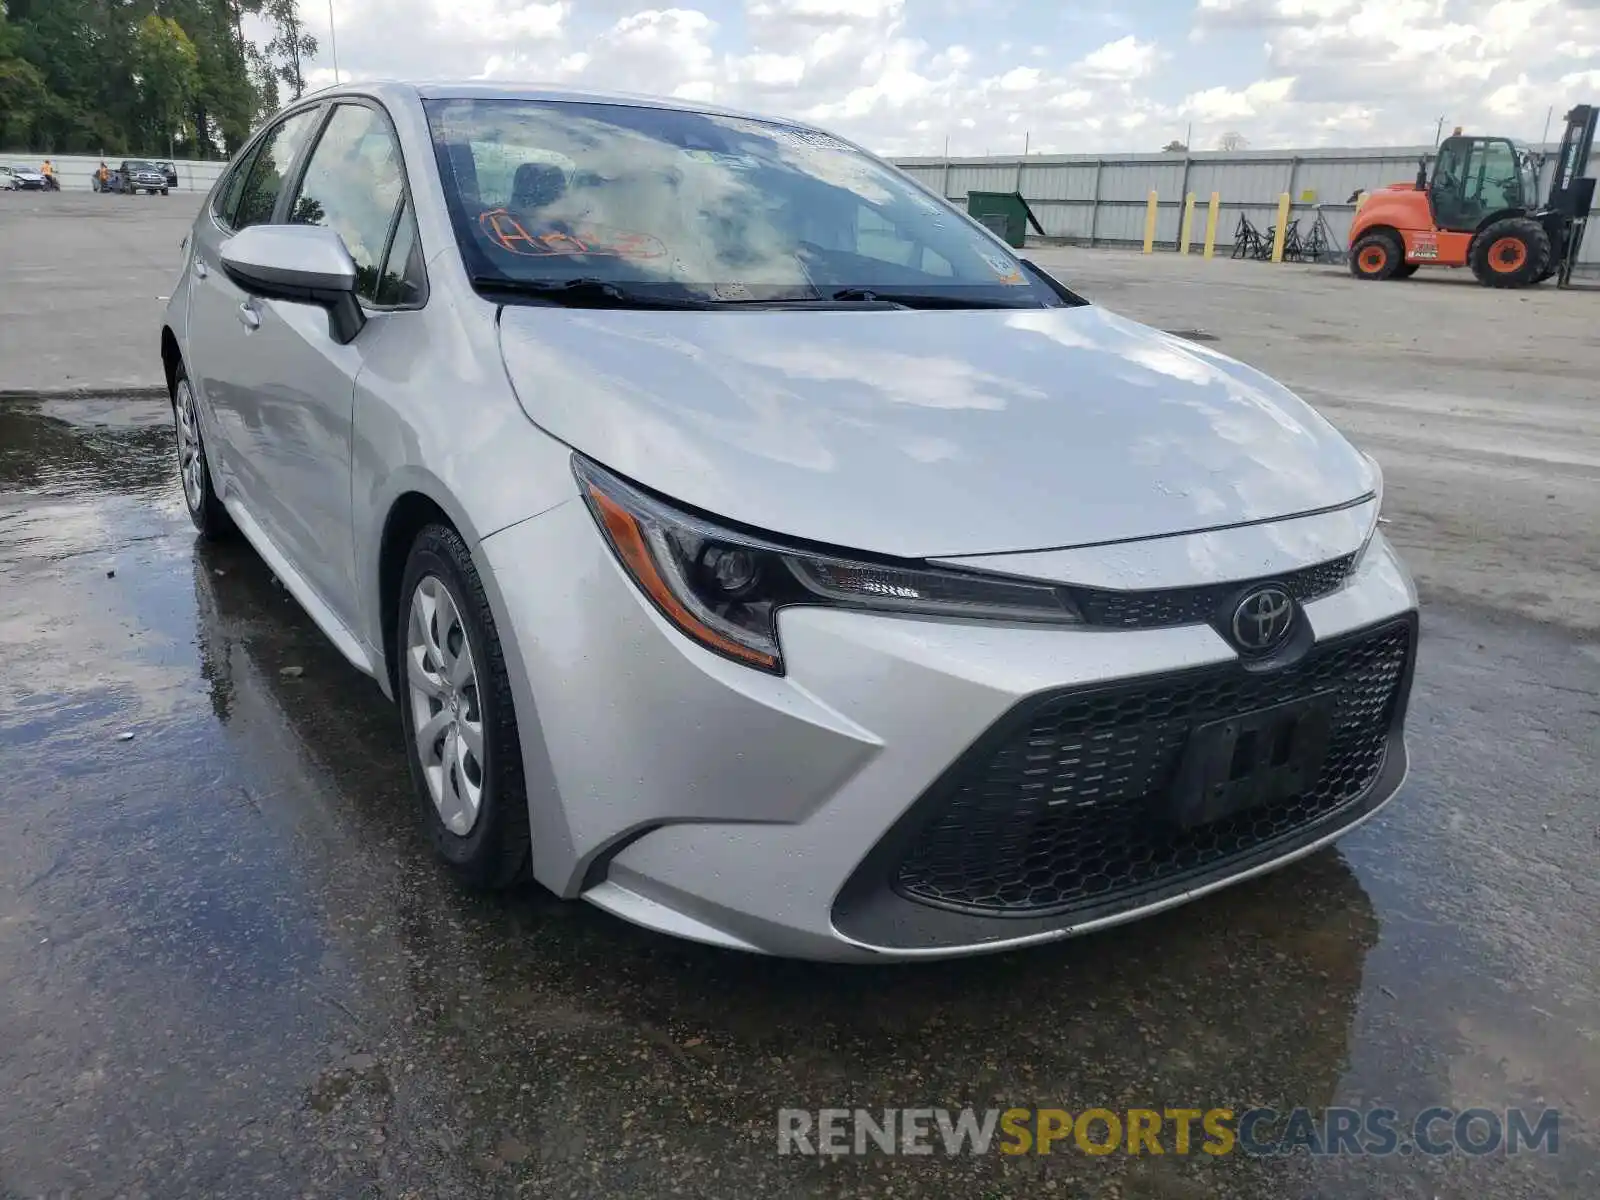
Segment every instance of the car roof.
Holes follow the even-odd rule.
[[[686,99],[590,89],[575,89],[552,84],[496,81],[380,81],[329,86],[313,94],[320,99],[343,93],[396,97],[406,96],[429,100],[470,99],[497,100],[533,100],[551,102],[610,104],[712,114],[778,122],[795,127],[812,128],[802,121]]]

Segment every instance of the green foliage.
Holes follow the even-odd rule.
[[[316,41],[304,33],[291,0],[0,0],[0,151],[196,157],[227,157],[279,102],[279,81],[302,81],[305,61],[316,54]],[[264,48],[244,37],[244,17],[263,14],[276,32]]]
[[[136,92],[153,129],[163,134],[170,145],[175,140],[179,125],[190,108],[199,86],[199,55],[194,43],[175,19],[151,12],[136,27],[132,44],[131,63]]]

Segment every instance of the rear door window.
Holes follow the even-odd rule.
[[[214,204],[213,212],[218,221],[229,227],[234,226],[239,202],[245,182],[256,156],[256,147],[251,147],[241,159],[231,167]]]
[[[232,224],[238,229],[270,221],[285,181],[302,147],[314,129],[321,111],[315,107],[296,113],[285,119],[265,135],[251,165],[239,199]]]

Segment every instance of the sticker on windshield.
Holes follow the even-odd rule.
[[[1008,261],[998,256],[983,254],[981,258],[994,272],[999,282],[1006,285],[1021,285],[1027,283],[1019,267],[1016,263]]]
[[[746,171],[756,169],[757,164],[745,156],[703,149],[691,149],[684,152],[689,159],[709,165],[722,166],[731,170]]]
[[[573,232],[553,230],[531,235],[507,209],[495,209],[483,212],[479,219],[480,226],[488,239],[499,248],[514,255],[529,257],[557,257],[586,256],[650,259],[666,256],[665,247],[659,240],[647,234],[590,227]]]
[[[764,121],[741,118],[725,118],[720,122],[726,126],[756,135],[781,145],[848,152],[851,148],[836,138],[820,131]]]

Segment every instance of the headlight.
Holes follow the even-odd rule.
[[[978,573],[926,568],[920,564],[838,557],[789,546],[723,527],[665,504],[576,454],[572,465],[585,499],[599,527],[627,574],[664,617],[707,649],[759,669],[781,674],[783,666],[776,625],[776,611],[788,605],[814,605],[910,614],[1074,625],[1081,620],[1062,588]]]
[[[1373,456],[1363,451],[1362,456],[1371,467],[1375,477],[1374,490],[1374,510],[1371,524],[1357,553],[1350,569],[1350,575],[1356,574],[1360,569],[1371,546],[1380,523],[1384,496],[1384,476],[1381,466]]]

